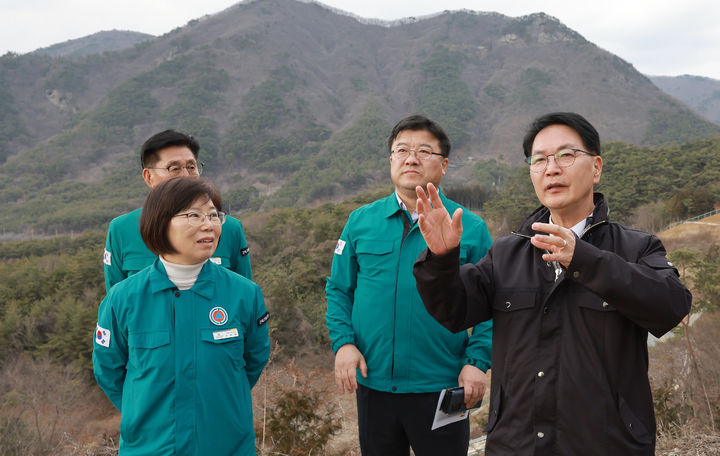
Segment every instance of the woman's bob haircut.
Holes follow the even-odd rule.
[[[189,208],[194,201],[201,198],[205,198],[212,201],[218,211],[222,211],[222,203],[220,195],[216,188],[205,180],[193,177],[176,177],[163,182],[153,188],[149,194],[142,209],[139,223],[141,236],[148,248],[156,255],[177,253],[176,249],[172,246],[168,238],[169,225],[173,217]]]

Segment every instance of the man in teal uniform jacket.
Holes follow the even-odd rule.
[[[326,318],[335,358],[335,376],[339,391],[357,391],[360,444],[364,455],[407,455],[411,445],[416,455],[467,455],[469,428],[467,419],[430,431],[440,390],[458,385],[465,387],[465,401],[468,408],[480,400],[485,390],[485,372],[490,366],[491,325],[487,321],[475,327],[469,336],[467,332],[453,334],[437,323],[427,312],[416,288],[411,266],[427,245],[417,227],[415,209],[417,185],[439,184],[447,169],[450,140],[437,123],[423,116],[410,116],[396,125],[388,141],[392,179],[396,189],[393,194],[356,210],[350,216],[335,249],[331,275],[326,284],[327,310]],[[463,214],[464,231],[461,244],[462,262],[477,262],[484,256],[492,242],[484,220],[466,210]],[[442,195],[443,203],[453,208],[461,207]]]
[[[199,144],[193,137],[173,130],[167,130],[151,136],[141,147],[142,180],[151,188],[170,178],[183,175],[199,176],[202,171],[202,163],[198,162]],[[103,260],[106,292],[114,285],[153,263],[156,257],[147,247],[141,237],[138,229],[141,208],[112,219],[109,226]],[[228,216],[224,225],[222,234],[216,253],[210,260],[246,277],[252,279],[248,244],[240,221]]]
[[[270,350],[266,320],[267,314],[260,288],[255,284],[207,261],[191,290],[180,290],[170,281],[160,260],[156,258],[155,263],[112,288],[100,307],[93,357],[95,376],[101,387],[116,407],[123,412],[120,448],[123,455],[200,454],[255,454],[254,438],[239,440],[238,429],[244,429],[252,436],[252,404],[247,402],[249,391],[257,381],[268,359]],[[212,311],[222,306],[224,322],[214,320]],[[239,373],[246,381],[235,381]],[[154,432],[137,432],[140,427]],[[144,413],[150,406],[153,413]],[[152,404],[139,408],[137,404]]]

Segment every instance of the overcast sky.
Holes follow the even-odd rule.
[[[432,14],[444,10],[468,9],[478,11],[494,11],[513,17],[541,11],[555,17],[590,41],[630,62],[640,71],[649,75],[669,75],[692,74],[720,79],[720,0],[609,0],[593,2],[581,2],[565,0],[443,0],[326,0],[321,3],[364,17],[388,20]],[[0,0],[0,56],[8,51],[23,53],[70,39],[79,38],[103,30],[130,30],[159,35],[185,24],[192,19],[218,12],[236,3],[230,0]]]

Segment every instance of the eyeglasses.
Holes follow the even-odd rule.
[[[225,223],[226,219],[226,214],[223,212],[213,212],[209,214],[205,214],[200,212],[191,211],[189,212],[176,215],[172,217],[178,217],[182,216],[186,217],[188,223],[193,226],[202,226],[205,222],[206,219],[209,219],[212,224],[217,225],[221,225]]]
[[[203,170],[204,165],[201,161],[200,163],[190,163],[184,166],[173,164],[166,167],[146,167],[146,169],[166,170],[169,175],[174,177],[182,174],[184,168],[190,176],[197,176],[201,175]]]
[[[410,149],[403,147],[399,147],[392,151],[392,155],[396,158],[400,160],[406,159],[409,155],[411,151],[415,151],[415,156],[420,160],[429,160],[433,155],[444,156],[444,154],[440,153],[434,152],[430,149],[425,148],[415,149]]]
[[[592,156],[596,156],[597,155],[580,149],[562,149],[553,154],[543,155],[545,154],[534,154],[527,158],[525,162],[529,164],[531,172],[539,173],[545,170],[549,161],[549,157],[554,157],[557,165],[562,168],[566,168],[572,166],[579,152],[585,154]]]

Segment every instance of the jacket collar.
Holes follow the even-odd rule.
[[[593,196],[595,206],[592,217],[592,222],[587,225],[584,232],[591,230],[597,225],[609,222],[609,208],[603,194],[595,192]],[[540,206],[527,217],[518,230],[514,233],[525,237],[532,236],[535,232],[531,229],[531,225],[536,222],[548,223],[550,212],[548,208],[544,206]]]
[[[189,290],[207,299],[211,299],[215,293],[215,282],[214,278],[217,273],[214,268],[220,267],[208,260],[201,270],[195,283]],[[153,294],[166,290],[176,288],[168,276],[163,264],[158,257],[151,267],[149,278],[149,283],[150,289]]]

